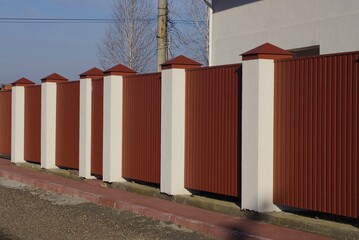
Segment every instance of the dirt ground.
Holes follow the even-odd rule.
[[[0,178],[0,239],[6,240],[41,239],[62,239],[124,239],[128,240],[141,239],[200,239],[198,240],[214,239],[193,231],[185,229],[171,223],[166,223],[155,220],[124,211],[120,211],[90,203],[83,200],[42,190],[2,178]]]

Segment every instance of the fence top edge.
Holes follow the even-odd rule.
[[[124,78],[138,78],[150,76],[161,76],[161,72],[154,72],[152,73],[147,73],[139,74],[124,76]]]
[[[243,64],[241,63],[236,63],[234,64],[229,64],[221,65],[211,66],[195,68],[186,69],[186,72],[196,71],[207,70],[220,68],[224,68],[229,67],[227,68],[234,67],[239,67]]]
[[[25,86],[25,89],[32,88],[37,88],[41,87],[41,84],[36,84],[38,85]]]
[[[104,78],[93,78],[91,79],[93,82],[97,82],[104,81]]]
[[[334,57],[343,56],[354,55],[359,54],[359,51],[351,51],[353,52],[348,52],[334,53],[326,54],[315,56],[305,56],[296,58],[284,59],[280,59],[273,61],[276,63],[289,62],[293,62],[303,60],[317,59],[321,58],[325,58]]]
[[[10,89],[8,90],[2,90],[1,89],[0,94],[3,93],[11,92],[13,90]]]
[[[59,85],[71,84],[75,84],[78,83],[79,85],[80,81],[81,80],[71,80],[69,81],[56,83]]]

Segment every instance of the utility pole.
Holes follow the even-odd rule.
[[[161,71],[161,64],[162,64],[167,61],[168,53],[168,46],[167,31],[167,27],[168,7],[167,0],[158,0],[158,24],[157,45],[157,72]]]

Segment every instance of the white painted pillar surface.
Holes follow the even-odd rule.
[[[161,169],[161,174],[160,191],[169,195],[182,194],[189,194],[189,191],[185,189],[184,184],[185,139],[185,69],[167,69],[162,70],[161,87]]]
[[[126,181],[122,177],[122,130],[123,122],[122,124],[123,104],[123,77],[115,75],[110,75],[104,77],[104,104],[103,135],[103,180],[107,182],[117,182]]]
[[[47,169],[57,168],[56,163],[56,117],[56,106],[57,86],[56,82],[43,82],[41,86],[41,167]]]
[[[292,58],[292,53],[277,47],[269,43],[266,43],[243,54],[242,73],[242,159],[242,187],[241,200],[242,208],[259,212],[281,211],[273,202],[273,164],[274,134],[274,59],[279,59]]]
[[[277,206],[273,204],[273,129],[274,109],[274,60],[255,59],[243,62],[243,91],[242,114],[242,196],[241,200],[243,209],[247,209],[260,212],[277,211],[281,210]]]
[[[25,121],[24,123],[25,113],[25,90],[24,86],[12,86],[12,96],[11,119],[11,162],[16,163],[25,162],[24,157],[24,132],[25,126],[24,128]]]
[[[213,28],[214,30],[213,23],[213,17],[214,19],[213,9],[209,8],[208,7],[209,15],[209,33],[208,50],[208,54],[209,66],[212,66],[214,61],[213,43],[213,35],[214,33]]]
[[[80,81],[80,131],[79,148],[80,146],[79,153],[79,176],[85,178],[91,178],[91,135],[92,127],[91,129],[92,117],[92,78],[81,78]]]

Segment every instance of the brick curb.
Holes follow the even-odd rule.
[[[198,232],[222,239],[289,239],[298,239],[302,240],[309,239],[328,239],[327,237],[314,235],[305,231],[292,230],[294,227],[286,228],[282,218],[281,224],[275,223],[272,225],[263,221],[263,219],[254,219],[238,216],[231,216],[226,214],[205,210],[200,208],[152,197],[136,194],[121,190],[115,190],[97,180],[80,180],[76,178],[60,176],[51,172],[34,169],[31,170],[14,165],[7,161],[0,161],[0,177],[6,178],[46,190],[84,199],[90,202],[120,210],[128,211],[162,221],[170,222]],[[332,234],[325,234],[330,236]],[[274,216],[277,221],[278,219]]]
[[[78,197],[93,203],[120,210],[133,212],[134,213],[161,221],[170,222],[192,230],[200,232],[204,234],[223,239],[237,239],[240,237],[255,237],[252,235],[214,225],[201,221],[191,219],[169,213],[167,213],[154,209],[142,206],[121,200],[116,199],[112,199],[101,194],[97,194],[89,192],[84,192],[80,190],[59,184],[23,176],[9,171],[0,169],[0,177],[2,177],[42,189],[74,197]]]

